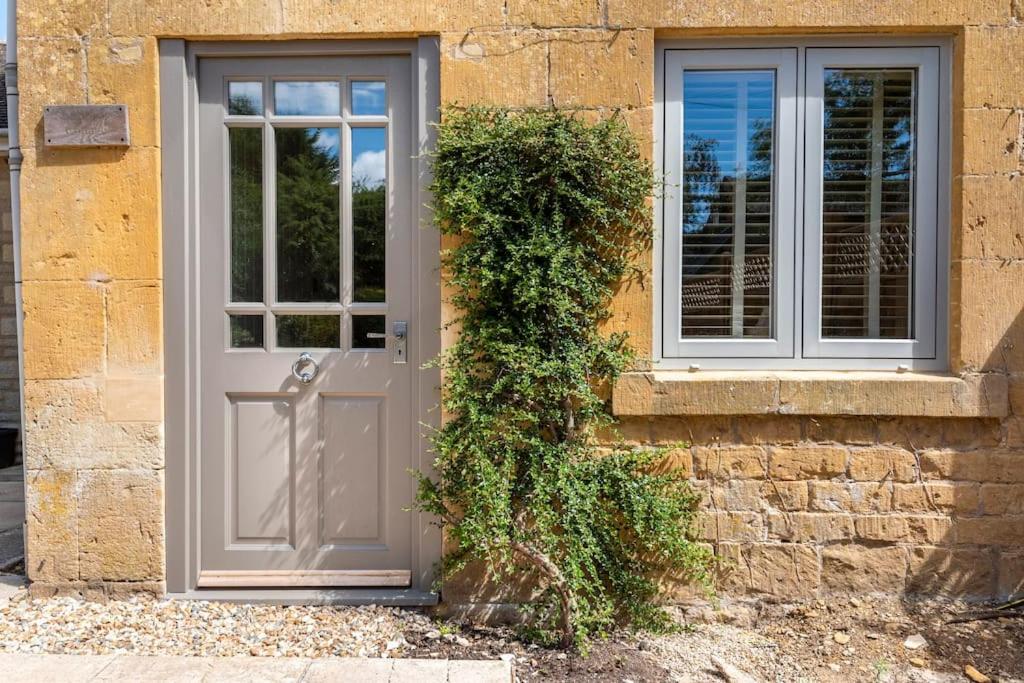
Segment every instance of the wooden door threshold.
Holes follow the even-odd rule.
[[[167,593],[166,598],[178,600],[198,600],[233,603],[283,605],[383,605],[407,607],[428,607],[437,605],[439,601],[439,593],[410,589],[365,588],[303,589],[260,589],[246,588],[244,589],[195,589],[179,593]]]
[[[198,577],[197,587],[202,588],[301,588],[397,587],[408,588],[411,583],[411,570],[311,570],[307,571],[287,570],[201,570]]]

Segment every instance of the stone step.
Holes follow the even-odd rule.
[[[19,481],[23,481],[24,473],[22,465],[19,464],[11,467],[0,469],[0,482]]]
[[[19,480],[15,481],[8,481],[0,480],[0,502],[12,501],[13,502],[19,502],[24,500],[24,486],[23,482]]]

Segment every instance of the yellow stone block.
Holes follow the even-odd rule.
[[[22,210],[22,262],[24,279],[69,280],[160,279],[159,185],[160,181],[159,150],[152,148],[132,148],[127,150],[105,149],[26,151],[22,180],[22,195],[27,198]]]
[[[559,27],[567,27],[600,26],[601,22],[601,0],[508,0],[508,23],[514,26]]]
[[[861,2],[850,2],[843,0],[807,0],[786,3],[773,0],[733,0],[729,2],[684,3],[673,0],[608,0],[608,24],[626,27],[734,29],[739,28],[792,28],[805,31],[810,27],[844,28],[863,27],[917,27],[1006,23],[1010,18],[1010,5],[1000,0],[906,0],[899,2],[888,0],[865,0]]]
[[[34,582],[56,582],[73,581],[79,579],[78,526],[78,474],[72,471],[31,471],[26,472],[26,568],[28,578]]]
[[[158,281],[140,281],[120,282],[116,281],[110,284],[107,300],[107,371],[109,376],[131,376],[137,373],[155,374],[160,372],[162,355],[162,292]]]
[[[146,380],[124,380],[111,394],[109,380],[28,380],[25,386],[25,404],[26,418],[24,448],[25,463],[28,469],[76,470],[105,469],[161,469],[164,464],[162,416],[151,407],[154,402],[159,403],[159,391],[151,385],[160,385],[160,377],[148,378],[149,386],[127,387],[127,383],[143,384]],[[107,420],[130,420],[150,418],[150,422],[121,421],[111,422]]]
[[[1020,58],[1024,50],[1024,28],[1010,27],[971,27],[964,32],[964,107],[987,107],[1018,108],[1024,106],[1024,90],[1019,86],[1024,80],[1024,61]]]
[[[79,473],[80,572],[82,580],[127,581],[161,580],[164,576],[163,515],[164,485],[162,472],[122,470],[98,470]]]
[[[548,44],[544,33],[537,31],[490,33],[443,34],[441,41],[441,98],[443,103],[462,105],[478,104],[501,105],[517,107],[544,106],[548,103]]]
[[[109,378],[105,381],[103,394],[106,419],[110,422],[151,422],[158,423],[163,420],[163,383],[160,377],[143,377],[141,378]]]
[[[1024,223],[1020,220],[1024,213],[1024,178],[1019,175],[1006,176],[971,176],[963,178],[963,228],[961,232],[960,249],[961,257],[971,259],[1024,258]]]
[[[106,8],[105,3],[94,0],[22,0],[18,5],[19,69],[23,58],[20,53],[22,36],[55,36],[94,35],[105,31]],[[23,82],[19,78],[19,86]]]
[[[105,334],[104,329],[104,293],[101,285],[87,282],[27,282],[23,285],[24,315],[24,373],[26,379],[62,379],[93,376],[102,372]]]
[[[967,369],[1024,371],[1024,286],[1024,261],[972,261],[961,262],[960,303],[960,329],[953,327],[954,333],[958,333],[960,361]]]
[[[1019,112],[1007,109],[965,109],[963,115],[964,174],[982,175],[1014,172],[1021,166],[1021,149],[1019,140],[1021,132],[1021,117]]]
[[[109,0],[110,32],[114,35],[134,36],[150,34],[195,37],[207,35],[264,37],[280,33],[283,26],[282,5],[277,2],[253,2],[249,0],[208,0],[204,2],[183,2],[179,0]]]
[[[654,35],[652,31],[561,30],[553,33],[550,46],[551,77],[550,88],[553,104],[560,107],[648,107],[653,104],[654,58]]]
[[[131,141],[133,146],[154,146],[159,144],[158,52],[156,38],[131,37],[97,40],[90,43],[87,55],[88,71],[88,90],[91,104],[125,104],[128,108]]]
[[[375,2],[369,3],[359,0],[284,0],[281,4],[281,32],[292,35],[395,34],[419,34],[466,30],[476,27],[482,30],[492,30],[505,24],[504,0],[447,0],[443,2],[428,0],[406,0],[400,3]]]
[[[42,120],[44,107],[53,104],[82,104],[87,102],[85,48],[78,38],[42,39],[18,37],[19,117],[21,145],[24,151],[43,148],[43,129]],[[27,204],[31,203],[32,195],[25,194]]]

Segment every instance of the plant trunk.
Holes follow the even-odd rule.
[[[544,574],[559,595],[561,605],[560,610],[560,626],[562,633],[560,647],[567,649],[573,646],[575,641],[574,619],[575,615],[575,603],[571,591],[558,567],[542,552],[526,544],[519,542],[512,542],[512,548],[526,558]]]

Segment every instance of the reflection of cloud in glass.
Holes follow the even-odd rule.
[[[386,132],[384,128],[352,128],[352,178],[354,184],[362,184],[368,188],[377,187],[384,184],[386,176],[386,153],[385,148]]]
[[[282,81],[275,83],[275,111],[277,115],[284,116],[292,115],[303,116],[315,115],[326,116],[335,116],[340,114],[340,89],[338,83],[326,81],[318,82],[288,82]]]
[[[313,140],[314,146],[327,155],[333,157],[339,157],[340,139],[339,130],[335,128],[308,129],[308,133]]]
[[[352,111],[353,115],[386,115],[386,96],[385,83],[380,81],[355,81],[351,83]]]
[[[229,82],[229,115],[257,115],[262,114],[262,82]]]

